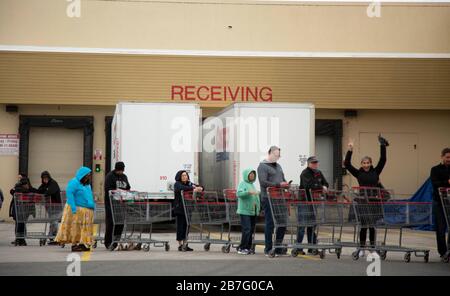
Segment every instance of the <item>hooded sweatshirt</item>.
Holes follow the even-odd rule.
[[[44,177],[48,177],[49,180],[47,184],[43,183],[40,186],[37,191],[38,193],[43,194],[50,197],[52,203],[61,203],[61,201],[60,188],[58,184],[51,176],[48,171],[44,171],[41,175],[41,179]]]
[[[241,181],[239,185],[236,193],[238,197],[238,206],[237,213],[241,215],[258,216],[260,212],[260,199],[258,194],[250,194],[251,191],[256,192],[256,190],[253,184],[255,180],[251,181],[249,180],[249,176],[253,171],[256,180],[256,174],[255,170],[250,169],[246,169],[243,173],[243,181]]]
[[[281,182],[286,182],[285,177],[283,171],[281,167],[278,163],[272,163],[264,159],[259,165],[257,170],[258,178],[260,184],[261,190],[261,200],[267,198],[267,187],[279,187]]]
[[[85,167],[81,167],[76,173],[75,178],[71,179],[68,184],[66,190],[67,199],[67,203],[71,208],[73,214],[77,213],[76,212],[76,207],[81,207],[85,208],[94,209],[95,208],[95,204],[93,196],[92,189],[90,184],[84,185],[81,182],[82,178],[91,173],[91,169]]]

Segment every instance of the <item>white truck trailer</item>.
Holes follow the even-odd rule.
[[[197,104],[172,103],[129,103],[125,102],[117,104],[112,124],[112,153],[111,162],[112,169],[117,161],[123,161],[126,167],[125,171],[133,190],[162,194],[167,193],[167,198],[173,198],[173,193],[168,193],[169,184],[174,182],[175,173],[179,170],[184,170],[188,171],[193,182],[198,181],[198,153],[200,149],[200,131],[201,110]]]
[[[275,145],[281,148],[281,156],[279,163],[282,167],[287,181],[292,180],[294,184],[298,184],[301,171],[306,167],[306,159],[314,153],[314,129],[315,112],[313,104],[281,103],[235,103],[212,117],[206,119],[202,126],[203,147],[200,163],[200,182],[209,190],[216,190],[220,192],[224,189],[235,189],[241,180],[243,171],[247,168],[252,168],[256,170],[259,164],[267,155],[270,146]],[[259,191],[259,181],[254,184]]]

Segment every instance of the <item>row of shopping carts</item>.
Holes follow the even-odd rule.
[[[356,261],[359,257],[359,251],[364,250],[376,251],[384,261],[388,252],[403,252],[406,263],[410,261],[412,254],[423,258],[426,263],[429,259],[429,250],[420,248],[405,247],[403,243],[403,229],[412,227],[432,224],[432,203],[403,201],[395,200],[393,192],[384,189],[359,187],[345,192],[335,190],[307,192],[295,186],[287,188],[268,188],[268,200],[273,220],[276,228],[286,228],[286,235],[284,240],[275,244],[268,256],[275,257],[277,251],[291,249],[291,255],[296,256],[304,249],[311,250],[324,258],[327,251],[340,258],[343,248],[349,247],[356,248],[352,256]],[[225,190],[220,197],[217,192],[183,192],[183,203],[188,226],[186,243],[201,244],[207,252],[212,244],[221,245],[223,253],[229,253],[231,249],[239,247],[240,237],[232,232],[233,226],[240,226],[240,216],[236,213],[238,201],[235,190]],[[121,235],[113,238],[113,242],[120,245],[131,244],[148,252],[151,245],[164,248],[169,252],[170,246],[167,240],[155,238],[153,234],[153,223],[167,223],[173,220],[171,202],[166,200],[154,200],[161,197],[149,193],[119,190],[110,192],[110,204],[114,228],[122,228]],[[38,239],[43,246],[48,239],[54,238],[48,232],[49,224],[60,221],[64,205],[52,203],[49,197],[37,194],[15,194],[16,219],[19,223],[44,225],[43,231],[35,231],[36,227],[17,234],[19,238]],[[383,239],[374,245],[360,245],[358,236],[360,228],[372,228],[384,232]],[[97,226],[96,241],[103,241],[105,210],[104,204],[97,203],[94,222]],[[440,194],[447,224],[450,216],[450,189],[441,189]],[[299,229],[311,228],[315,234],[312,242],[304,243],[298,240]],[[397,230],[398,244],[388,244],[388,233],[392,230]],[[344,229],[352,232],[352,239],[344,239]],[[258,245],[264,245],[264,240],[253,240],[253,249]],[[450,252],[443,257],[449,259]]]
[[[53,202],[50,196],[34,193],[15,193],[14,198],[15,215],[16,222],[23,225],[23,227],[16,227],[15,234],[17,239],[23,239],[38,240],[40,246],[44,246],[50,241],[55,239],[56,233],[51,233],[51,224],[60,224],[66,200],[64,190],[61,193],[61,202]],[[105,208],[104,203],[96,203],[94,218],[95,231],[94,236],[94,243],[93,248],[97,247],[98,242],[103,242],[105,229]]]
[[[365,250],[378,253],[381,259],[385,260],[388,252],[397,252],[404,253],[404,261],[409,263],[413,254],[417,257],[422,257],[425,262],[429,261],[430,250],[426,249],[405,246],[403,242],[403,229],[432,224],[432,202],[416,202],[396,200],[392,191],[378,188],[356,187],[347,192],[332,190],[307,192],[294,186],[287,188],[268,188],[268,200],[275,227],[286,229],[286,239],[277,242],[269,253],[269,257],[275,257],[278,251],[290,249],[292,257],[298,256],[301,250],[308,249],[324,258],[327,252],[335,254],[339,259],[343,248],[350,247],[356,250],[351,254],[354,260],[359,259],[360,251]],[[187,237],[187,243],[197,243],[204,244],[204,250],[209,251],[211,244],[222,245],[222,251],[227,254],[232,247],[238,247],[240,238],[232,236],[231,228],[240,224],[239,215],[236,214],[237,204],[236,192],[232,190],[225,190],[221,199],[216,192],[184,192],[183,199],[186,219],[189,226]],[[363,228],[373,228],[377,231],[383,231],[383,239],[373,245],[363,245],[359,243],[359,231]],[[304,243],[298,240],[298,233],[310,227],[314,233],[312,242]],[[446,214],[447,222],[450,213],[448,188],[441,191],[441,200]],[[393,231],[398,237],[398,242],[394,244],[388,242],[388,233]],[[344,239],[344,229],[350,229],[353,234],[351,239]],[[253,240],[253,248],[259,244],[264,245],[264,241]]]

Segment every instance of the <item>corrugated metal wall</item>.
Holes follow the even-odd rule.
[[[99,105],[111,105],[121,100],[152,101],[171,101],[171,85],[267,86],[272,88],[274,102],[312,102],[319,108],[421,109],[450,109],[450,59],[338,58],[256,58],[159,56],[58,53],[36,53],[2,52],[0,56],[0,103]],[[198,101],[203,106],[220,107],[230,104],[230,101]]]

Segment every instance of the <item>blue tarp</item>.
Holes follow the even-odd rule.
[[[414,202],[432,202],[433,200],[433,189],[432,185],[431,180],[429,177],[425,182],[418,190],[409,200],[409,201]],[[434,219],[431,219],[431,220],[433,224],[432,225],[416,227],[414,229],[431,231],[435,230]]]
[[[383,206],[384,218],[386,222],[392,225],[402,225],[406,223],[408,218],[409,218],[408,224],[427,224],[414,227],[412,229],[434,231],[434,220],[429,214],[430,206],[414,205],[390,204],[388,203]],[[432,198],[433,190],[431,182],[429,178],[410,199],[400,200],[395,200],[400,202],[404,201],[417,202],[432,202],[433,196]]]

